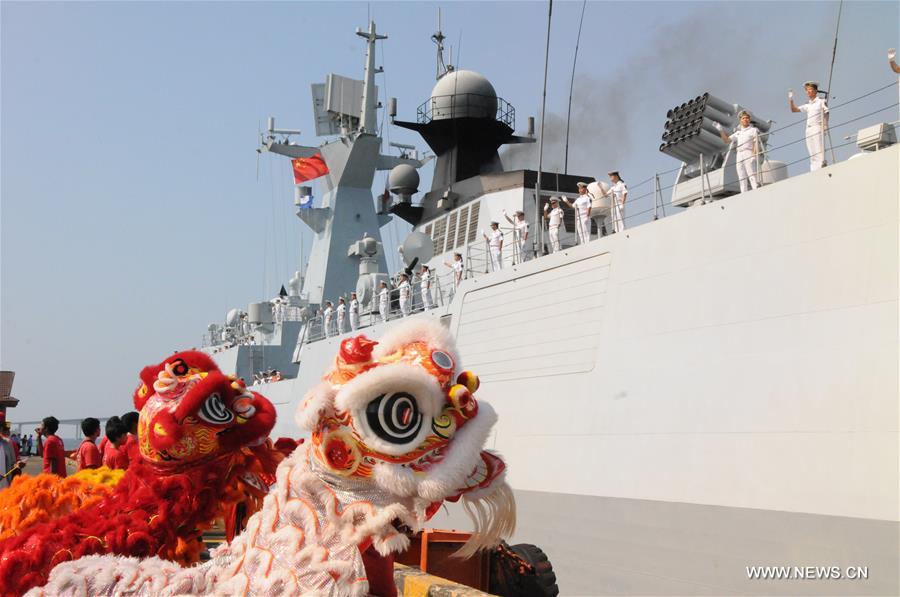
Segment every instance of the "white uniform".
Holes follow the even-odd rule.
[[[351,299],[349,307],[350,325],[352,331],[356,331],[359,326],[359,303],[357,299]]]
[[[619,232],[625,230],[625,196],[627,192],[627,188],[624,182],[620,180],[611,186],[610,190],[613,194],[612,216],[614,232]]]
[[[529,226],[527,222],[523,220],[516,220],[514,224],[514,231],[517,242],[519,253],[518,261],[520,262],[527,260],[528,256],[527,248],[526,248]]]
[[[455,259],[452,263],[452,267],[454,274],[454,278],[455,286],[457,286],[461,283],[463,276],[463,264],[462,260],[456,261]]]
[[[282,322],[284,318],[283,315],[283,306],[280,300],[277,300],[272,303],[273,305],[273,317],[275,322],[278,323]]]
[[[806,104],[797,107],[807,114],[806,129],[806,143],[810,158],[810,170],[815,171],[825,166],[825,118],[829,111],[825,100],[819,97],[817,97]]]
[[[755,189],[759,186],[757,179],[757,165],[756,161],[757,157],[754,152],[755,147],[757,147],[759,142],[759,132],[757,128],[752,126],[742,127],[729,136],[731,140],[736,142],[736,165],[741,193],[747,191],[749,181],[750,188]]]
[[[346,305],[343,303],[339,303],[337,307],[337,333],[340,334],[344,333],[345,329],[345,324]]]
[[[489,248],[491,261],[492,271],[497,271],[502,269],[502,244],[503,238],[502,233],[499,229],[491,231],[489,238]]]
[[[411,289],[408,281],[404,280],[399,286],[399,304],[402,315],[405,316],[409,315],[410,311],[410,307]]]
[[[590,232],[591,224],[589,214],[592,202],[589,194],[580,195],[574,202],[574,207],[576,211],[576,230],[579,241],[579,243],[584,244],[590,240]]]
[[[324,320],[323,325],[326,338],[333,335],[332,323],[333,321],[333,310],[331,306],[327,306],[324,312]]]
[[[426,271],[420,275],[421,285],[421,295],[423,303],[423,308],[427,310],[433,307],[431,291],[431,278],[430,271]]]
[[[562,208],[558,207],[549,210],[548,229],[550,242],[551,252],[556,252],[560,250],[559,232],[563,222],[564,214]]]
[[[390,298],[390,292],[389,288],[385,287],[380,290],[379,295],[379,313],[381,316],[382,322],[386,322],[388,317],[389,312]]]

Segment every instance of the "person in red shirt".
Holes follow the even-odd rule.
[[[43,472],[55,474],[61,477],[66,477],[67,473],[66,468],[64,446],[62,440],[56,435],[59,425],[58,421],[54,416],[50,416],[43,419],[42,424],[42,433],[45,437],[43,444]]]
[[[122,415],[121,420],[127,430],[127,437],[124,444],[123,450],[127,463],[134,461],[140,460],[140,454],[138,442],[138,429],[139,413],[135,411],[131,411]]]
[[[123,445],[126,439],[127,433],[127,429],[119,417],[115,416],[109,419],[106,423],[105,431],[108,442],[105,447],[102,460],[103,465],[113,469],[125,469],[128,463],[124,453]]]
[[[79,471],[92,468],[98,468],[101,464],[100,452],[95,443],[96,440],[100,433],[100,424],[98,419],[91,417],[84,419],[81,423],[81,428],[85,438],[76,453],[77,466]]]

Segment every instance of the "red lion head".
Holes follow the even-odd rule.
[[[211,459],[265,440],[275,423],[275,409],[269,401],[258,393],[248,391],[242,381],[222,373],[207,354],[197,351],[184,351],[172,355],[157,365],[145,367],[140,374],[141,382],[134,395],[135,406],[140,412],[138,437],[142,457],[147,463],[160,467],[176,467]]]

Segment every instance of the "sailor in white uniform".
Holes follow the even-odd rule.
[[[515,246],[518,252],[515,257],[516,263],[521,263],[528,259],[527,242],[529,234],[529,226],[525,219],[525,215],[523,211],[515,211],[515,220],[510,217],[504,209],[503,214],[507,221],[514,226],[514,237],[516,242]]]
[[[459,286],[463,278],[463,269],[464,271],[462,255],[459,253],[454,253],[454,257],[452,263],[444,262],[445,266],[450,268],[453,270],[454,288]]]
[[[750,116],[748,112],[742,110],[739,115],[740,119],[740,128],[730,135],[726,134],[723,127],[717,122],[714,124],[724,142],[729,143],[736,141],[736,167],[741,193],[746,192],[749,184],[750,188],[754,189],[758,188],[757,173],[757,162],[759,151],[759,130],[750,124]]]
[[[789,91],[788,95],[791,112],[806,112],[806,143],[810,158],[810,171],[815,171],[825,166],[825,134],[828,126],[829,114],[828,106],[824,99],[818,97],[818,83],[814,81],[807,81],[804,86],[809,102],[799,107],[795,105],[793,98],[793,90]]]
[[[380,289],[378,294],[379,300],[379,305],[378,309],[383,323],[387,321],[390,309],[390,291],[385,281],[380,282]]]
[[[345,326],[346,312],[347,309],[345,301],[343,297],[340,297],[338,305],[336,309],[337,313],[337,333],[340,334],[344,333],[346,330]]]
[[[550,250],[555,253],[560,250],[559,232],[562,225],[564,215],[562,210],[559,205],[559,201],[557,197],[550,197],[550,203],[544,205],[544,218],[548,220],[548,232],[550,243]]]
[[[420,276],[420,289],[423,305],[423,309],[426,310],[433,308],[433,305],[431,289],[431,275],[429,267],[426,265],[422,265]]]
[[[499,224],[496,222],[491,222],[491,232],[489,237],[488,232],[483,233],[485,240],[488,241],[491,265],[491,271],[499,271],[502,267],[502,257],[503,237],[502,233],[499,229]]]
[[[334,311],[332,302],[327,301],[323,316],[323,325],[325,337],[331,337],[333,334],[332,324],[333,322],[333,315]]]
[[[356,292],[351,293],[351,298],[349,306],[350,326],[352,331],[356,331],[359,326],[359,304]]]
[[[611,208],[614,232],[624,231],[625,227],[625,203],[627,199],[628,190],[618,171],[610,171],[608,175],[612,184],[609,190],[603,196],[613,193],[613,199]]]
[[[411,306],[411,288],[406,274],[400,274],[400,283],[398,287],[399,293],[399,304],[401,312],[404,317],[409,315]]]
[[[591,222],[590,218],[592,202],[592,198],[587,191],[587,184],[579,181],[576,185],[578,189],[579,196],[573,203],[567,198],[563,197],[563,201],[566,205],[575,209],[576,213],[576,231],[579,244],[587,243],[590,239]]]

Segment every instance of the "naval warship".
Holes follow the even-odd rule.
[[[270,118],[258,149],[320,168],[321,195],[311,207],[309,187],[296,187],[297,217],[315,234],[307,269],[297,273],[276,298],[229,311],[224,320],[210,325],[203,345],[224,370],[243,378],[278,406],[279,420],[274,436],[298,436],[293,414],[301,398],[329,365],[351,322],[322,314],[326,303],[356,292],[360,303],[359,331],[376,340],[404,317],[397,304],[396,272],[389,272],[379,229],[395,217],[414,227],[400,250],[413,286],[409,317],[437,319],[456,335],[465,367],[481,376],[483,395],[500,415],[489,445],[505,457],[520,511],[516,538],[540,545],[552,560],[562,594],[898,594],[898,555],[898,151],[894,122],[859,121],[849,105],[832,107],[832,128],[843,122],[864,126],[847,141],[860,149],[854,158],[790,176],[776,145],[802,142],[802,129],[780,130],[753,114],[763,142],[760,188],[740,194],[732,148],[718,140],[715,123],[734,128],[741,107],[705,93],[676,106],[668,113],[660,149],[679,162],[671,186],[653,178],[642,190],[631,187],[625,231],[609,234],[609,204],[595,181],[590,241],[578,242],[573,210],[567,209],[560,251],[550,253],[543,211],[551,196],[577,198],[577,183],[594,177],[504,169],[499,148],[536,141],[532,119],[517,136],[515,109],[477,72],[444,66],[439,33],[437,83],[412,120],[400,120],[394,98],[382,107],[375,83],[375,46],[383,37],[373,24],[356,32],[366,43],[363,80],[332,74],[311,89],[318,145],[300,145]],[[396,145],[385,155],[376,122],[379,109],[386,109],[393,125],[418,132],[430,150]],[[492,267],[483,230],[495,220],[505,236],[501,268]],[[532,231],[522,247],[505,216],[522,211]],[[431,189],[420,193],[418,168],[434,159]],[[380,316],[377,294],[383,281],[391,288],[390,314]],[[422,296],[418,274],[421,264],[432,266],[430,296]],[[389,194],[372,193],[377,171],[389,171]],[[461,282],[446,265],[458,252],[464,261]],[[436,526],[466,524],[451,510]]]

